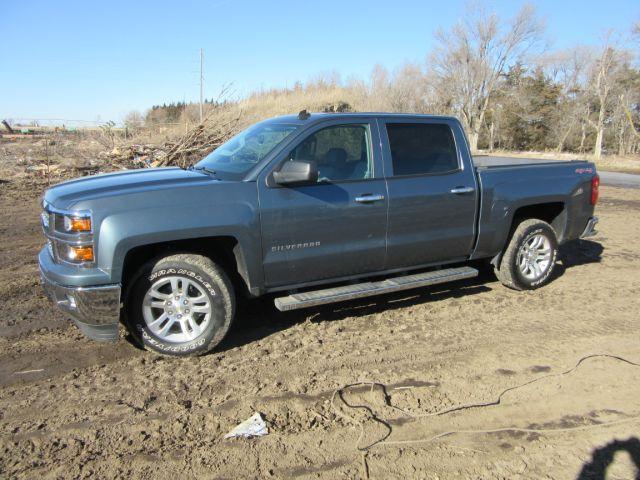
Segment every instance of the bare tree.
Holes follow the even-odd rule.
[[[389,92],[391,106],[392,110],[398,112],[421,113],[426,113],[430,110],[430,106],[426,103],[426,82],[423,70],[418,65],[410,63],[406,63],[394,73]]]
[[[124,126],[131,130],[135,131],[141,128],[144,124],[144,117],[140,112],[136,110],[131,110],[124,118]]]
[[[611,45],[609,34],[605,39],[604,43],[597,58],[593,64],[591,69],[590,84],[590,89],[594,96],[595,100],[593,115],[591,115],[590,108],[587,112],[587,120],[591,127],[595,130],[596,136],[593,153],[596,159],[600,159],[602,154],[602,147],[608,110],[612,108],[612,103],[615,99],[613,93],[617,79],[621,59],[621,53],[618,49]],[[595,119],[591,118],[595,115]]]
[[[617,143],[618,155],[624,155],[634,152],[638,141],[640,138],[640,133],[636,127],[638,120],[638,111],[640,108],[640,72],[626,63],[621,66],[616,76],[614,99],[615,105],[612,110],[611,115],[611,129],[615,131],[615,139]]]
[[[531,5],[525,5],[507,25],[502,25],[496,13],[489,14],[477,8],[469,8],[473,15],[454,26],[449,32],[441,31],[437,33],[437,46],[432,55],[433,67],[444,93],[449,95],[453,108],[458,111],[468,132],[471,149],[477,150],[478,140],[491,97],[497,88],[500,77],[509,66],[522,59],[527,52],[540,40],[544,29]]]
[[[386,111],[391,110],[391,106],[389,101],[390,97],[389,93],[391,88],[391,76],[388,70],[380,64],[376,64],[373,69],[370,75],[368,93],[368,105],[370,106],[369,110]]]
[[[546,73],[555,83],[561,89],[562,99],[557,108],[552,130],[556,138],[556,151],[560,152],[564,149],[567,139],[577,126],[581,126],[586,120],[584,113],[586,109],[587,96],[585,92],[588,78],[589,65],[594,54],[593,50],[582,46],[578,46],[573,48],[549,54],[540,59],[540,63]]]

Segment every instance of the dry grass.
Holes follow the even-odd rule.
[[[226,104],[222,107],[207,106],[207,116],[209,125],[226,124],[229,118],[238,118],[235,128],[239,131],[259,121],[281,115],[294,114],[305,109],[311,112],[339,111],[345,108],[351,111],[402,111],[407,109],[402,107],[403,102],[393,102],[394,95],[391,90],[378,91],[363,83],[354,83],[346,87],[336,82],[319,80],[318,82],[307,84],[303,87],[291,89],[274,89],[255,93],[239,101]],[[550,160],[556,159],[560,160],[585,159],[594,162],[600,170],[640,173],[640,155],[630,156],[606,155],[596,161],[591,153],[586,154],[549,151],[545,152],[536,151],[520,152],[496,150],[491,155]],[[158,145],[164,142],[175,142],[185,134],[185,126],[194,127],[193,119],[194,111],[188,111],[180,125],[166,126],[146,130],[128,140],[132,144],[140,143]]]
[[[273,90],[252,95],[238,103],[237,108],[242,112],[244,120],[250,123],[280,115],[296,113],[304,109],[313,112],[337,109],[340,104],[347,104],[355,111],[362,110],[362,104],[354,101],[358,98],[354,98],[353,91],[339,86],[322,88],[309,88],[297,90]]]
[[[230,136],[256,122],[279,115],[294,114],[305,109],[311,112],[334,111],[397,111],[403,108],[390,104],[393,94],[373,91],[364,84],[345,86],[320,81],[314,84],[292,89],[275,89],[256,93],[236,102],[228,102],[217,105],[207,104],[204,128],[199,128],[193,105],[187,106],[180,123],[149,126],[131,131],[125,137],[123,129],[115,129],[112,133],[84,130],[73,135],[54,133],[47,136],[52,142],[47,148],[44,138],[0,139],[0,175],[6,178],[31,172],[42,175],[46,164],[54,165],[53,175],[65,177],[124,168],[135,168],[171,164],[185,165],[196,161]],[[585,154],[531,151],[521,152],[496,150],[491,155],[549,160],[587,159],[595,162],[600,170],[640,173],[640,156],[605,156],[596,162],[591,154]],[[190,145],[190,139],[198,139],[197,145]]]

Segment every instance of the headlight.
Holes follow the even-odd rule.
[[[89,263],[94,261],[94,255],[93,246],[88,245],[86,246],[80,246],[67,244],[60,242],[57,243],[58,254],[62,260],[73,263]]]
[[[89,267],[95,264],[95,243],[91,213],[89,210],[68,211],[57,209],[43,201],[44,211],[41,216],[43,232],[46,238],[49,251],[54,262],[61,262],[82,267]]]
[[[79,232],[91,232],[91,218],[88,216],[77,216],[63,215],[63,223],[64,231],[72,233]]]

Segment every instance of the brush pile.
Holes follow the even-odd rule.
[[[137,168],[175,166],[184,168],[200,160],[206,155],[226,141],[238,131],[240,117],[236,116],[222,120],[217,115],[205,118],[202,124],[198,125],[173,142],[164,142],[161,146],[145,145],[138,144],[125,146],[116,146],[109,152],[102,152],[102,157],[115,168]]]
[[[241,117],[237,116],[222,122],[218,121],[214,123],[208,118],[201,124],[196,127],[182,137],[173,145],[166,144],[168,148],[165,158],[159,160],[158,166],[178,166],[184,168],[200,160],[209,153],[226,141],[238,131],[239,122]]]
[[[71,137],[58,134],[37,137],[28,137],[0,142],[0,175],[7,178],[26,175],[46,178],[50,182],[81,176],[121,170],[174,166],[185,168],[195,163],[233,136],[241,127],[239,113],[215,109],[201,123],[182,135],[170,135],[156,136],[156,143],[149,134],[136,135],[128,139],[119,138],[112,134],[107,136],[100,132],[88,133]]]

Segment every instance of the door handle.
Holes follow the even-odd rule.
[[[461,194],[470,193],[474,192],[475,189],[472,187],[455,187],[450,190],[451,193],[456,194]]]
[[[380,194],[365,194],[355,197],[355,202],[362,203],[369,203],[384,200],[384,196]]]

